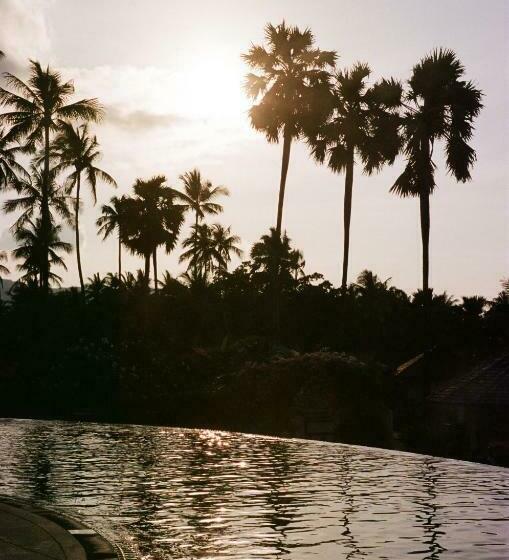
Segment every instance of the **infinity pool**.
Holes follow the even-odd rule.
[[[154,427],[15,420],[0,420],[0,494],[17,496],[70,513],[128,544],[146,559],[273,559],[344,559],[369,558],[394,560],[409,555],[415,559],[509,559],[509,470],[449,460],[343,445],[280,439],[221,432]]]

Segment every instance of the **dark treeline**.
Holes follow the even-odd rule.
[[[91,128],[105,114],[97,99],[73,100],[74,86],[54,70],[31,61],[28,82],[5,73],[6,86],[0,92],[0,188],[9,193],[2,210],[17,214],[11,230],[18,246],[10,254],[20,275],[0,307],[2,372],[0,403],[4,414],[72,417],[77,415],[114,420],[146,421],[289,433],[280,417],[259,423],[290,403],[307,402],[306,371],[334,376],[334,390],[353,411],[349,429],[339,434],[340,440],[389,445],[370,411],[394,407],[390,371],[411,357],[439,349],[467,363],[501,348],[508,339],[509,287],[505,282],[498,297],[489,302],[481,296],[457,298],[435,293],[429,284],[430,197],[435,189],[435,157],[443,147],[447,170],[460,182],[468,181],[476,156],[470,144],[483,93],[463,78],[465,71],[454,52],[439,48],[417,63],[405,84],[391,77],[370,83],[370,66],[361,62],[348,69],[336,69],[337,53],[316,48],[312,32],[283,24],[266,27],[266,45],[251,47],[243,57],[254,72],[247,75],[246,89],[254,101],[249,117],[254,128],[264,133],[269,142],[283,143],[276,224],[254,244],[237,269],[230,266],[233,258],[243,257],[239,238],[230,228],[215,221],[230,190],[212,184],[196,169],[181,174],[179,187],[170,186],[164,175],[136,179],[130,191],[102,206],[96,222],[98,235],[117,240],[118,261],[107,276],[86,274],[91,263],[82,263],[80,251],[80,216],[88,189],[95,204],[98,185],[116,187],[115,179],[98,165],[100,145]],[[421,289],[411,296],[367,270],[349,284],[350,229],[354,172],[375,173],[401,155],[405,160],[404,170],[390,189],[394,194],[419,198],[423,256]],[[304,254],[293,246],[283,227],[284,201],[293,142],[306,141],[314,158],[344,176],[344,236],[341,283],[338,288],[318,274],[305,274]],[[66,268],[73,246],[60,238],[64,225],[74,228],[79,288],[62,289],[58,269]],[[177,251],[188,270],[178,278],[159,268],[158,254]],[[123,251],[140,256],[140,271],[124,271]],[[0,275],[8,274],[8,252],[0,252]],[[189,236],[182,236],[186,219],[191,220]]]

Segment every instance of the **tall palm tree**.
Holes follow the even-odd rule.
[[[474,128],[473,123],[482,108],[482,93],[472,82],[463,80],[464,68],[454,52],[445,48],[434,51],[414,66],[412,75],[409,81],[403,120],[404,150],[406,158],[406,167],[392,187],[390,191],[404,197],[411,196],[419,197],[420,205],[421,232],[423,251],[422,278],[423,293],[429,291],[429,254],[430,212],[429,199],[435,188],[433,152],[436,141],[444,140],[447,170],[459,181],[465,182],[471,179],[470,170],[476,159],[476,152],[467,142],[471,139]]]
[[[41,287],[43,282],[43,271],[45,271],[46,261],[46,251],[48,251],[49,261],[48,277],[50,281],[57,284],[61,284],[61,277],[52,271],[51,268],[57,266],[67,269],[64,261],[58,253],[62,252],[69,253],[73,250],[71,244],[61,241],[60,239],[61,225],[51,224],[49,239],[47,239],[47,229],[43,227],[41,218],[38,218],[34,221],[28,219],[23,226],[18,228],[14,233],[14,237],[20,245],[11,252],[16,259],[23,259],[23,262],[16,267],[19,271],[24,273],[21,279],[24,281],[36,281]]]
[[[175,190],[165,184],[167,179],[163,176],[156,176],[148,180],[137,179],[133,187],[135,196],[125,200],[126,217],[125,222],[125,239],[124,243],[131,251],[144,257],[145,261],[145,277],[148,285],[150,273],[150,260],[152,256],[154,275],[154,285],[156,292],[158,288],[157,273],[157,248],[162,245],[167,253],[173,250],[177,242],[179,232],[184,220],[184,206],[175,204]]]
[[[227,187],[219,186],[214,187],[210,181],[202,178],[199,170],[194,169],[179,176],[184,185],[184,192],[175,190],[176,199],[181,203],[185,211],[190,211],[194,213],[195,219],[195,225],[198,225],[201,219],[207,214],[218,214],[223,211],[223,207],[215,201],[220,196],[230,196]]]
[[[341,289],[347,287],[354,166],[357,157],[362,164],[364,172],[368,174],[380,169],[386,163],[393,164],[400,147],[400,137],[398,133],[400,122],[398,110],[401,104],[402,86],[394,80],[382,80],[370,87],[366,84],[371,72],[367,64],[357,63],[350,70],[340,71],[335,75],[331,90],[331,104],[333,108],[329,118],[325,120],[308,135],[308,141],[312,148],[312,153],[319,162],[327,161],[329,168],[336,173],[345,173],[343,214],[344,218],[344,241]]]
[[[246,81],[246,90],[256,103],[250,110],[250,118],[253,128],[264,133],[268,141],[277,143],[283,139],[283,150],[276,227],[277,236],[281,237],[282,220],[285,189],[292,141],[302,135],[307,122],[319,118],[319,114],[327,110],[326,104],[329,75],[326,69],[334,67],[337,53],[330,51],[322,51],[314,46],[314,37],[310,29],[301,30],[297,27],[286,25],[284,21],[276,26],[269,24],[265,27],[266,46],[253,45],[243,58],[257,73],[248,73]]]
[[[110,204],[101,206],[101,216],[97,219],[96,224],[98,228],[98,233],[102,235],[104,240],[108,238],[115,230],[117,231],[118,245],[118,278],[120,282],[122,278],[122,240],[125,218],[126,197],[124,196],[119,198],[115,196],[110,199]]]
[[[12,126],[11,132],[15,138],[25,141],[25,150],[33,152],[38,145],[43,147],[43,194],[41,218],[41,228],[49,233],[42,238],[50,239],[51,222],[49,212],[50,168],[50,146],[51,136],[57,129],[59,120],[99,120],[102,114],[102,110],[96,99],[86,99],[69,103],[70,97],[75,93],[72,81],[64,82],[60,74],[49,67],[43,69],[38,61],[30,61],[30,78],[26,83],[10,73],[5,74],[7,83],[15,92],[0,87],[0,104],[13,109],[0,115],[0,122]],[[43,250],[44,254],[41,285],[46,292],[49,287],[49,247]]]
[[[117,186],[115,180],[107,173],[94,165],[101,156],[96,136],[90,136],[87,123],[74,127],[70,122],[60,121],[58,134],[52,147],[52,155],[58,162],[56,166],[58,170],[73,168],[73,172],[65,179],[70,193],[75,188],[75,197],[74,220],[76,253],[80,285],[83,294],[85,290],[80,251],[79,218],[81,179],[83,174],[90,187],[94,204],[97,202],[96,188],[98,179],[113,186]]]
[[[4,129],[0,128],[0,190],[12,186],[19,177],[26,177],[27,173],[23,166],[17,162],[17,157],[21,151],[21,147],[16,143],[11,131],[6,132]]]

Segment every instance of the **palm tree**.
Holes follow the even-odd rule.
[[[350,238],[350,230],[354,168],[357,156],[362,164],[364,172],[368,174],[380,170],[385,163],[393,164],[400,148],[400,138],[398,132],[400,121],[398,110],[401,104],[402,86],[394,80],[382,80],[369,88],[366,83],[371,72],[368,64],[356,63],[351,70],[340,71],[335,75],[331,90],[331,104],[333,109],[329,117],[308,134],[308,141],[312,148],[313,155],[321,163],[327,158],[328,167],[335,173],[345,173],[343,214],[344,218],[344,244],[341,289],[346,290],[347,284]]]
[[[33,219],[34,215],[42,216],[42,212],[44,201],[44,178],[43,171],[37,165],[33,164],[30,170],[30,174],[23,178],[19,178],[12,186],[18,195],[18,197],[6,200],[3,205],[3,210],[7,213],[22,211],[12,228],[15,230],[23,227],[25,223]],[[56,184],[56,168],[51,168],[49,176],[49,188],[46,194],[49,213],[50,225],[54,222],[54,213],[60,218],[69,222],[71,218],[71,214],[69,210],[70,197]],[[41,242],[44,243],[44,240],[41,236]]]
[[[96,137],[89,134],[87,123],[75,128],[70,122],[60,121],[58,134],[52,147],[52,156],[56,158],[58,162],[56,166],[58,170],[73,168],[73,172],[66,178],[69,192],[76,188],[74,215],[75,243],[79,278],[82,294],[85,288],[82,270],[80,250],[79,220],[81,177],[83,173],[90,187],[94,203],[98,202],[96,190],[97,179],[116,187],[116,182],[110,175],[94,165],[100,156],[99,147]]]
[[[291,251],[289,257],[289,262],[288,266],[290,271],[294,274],[294,280],[297,281],[299,277],[304,277],[304,272],[305,262],[303,253],[300,249],[296,249]]]
[[[121,258],[122,252],[122,239],[125,217],[126,197],[124,196],[119,198],[115,196],[110,199],[110,204],[101,206],[101,216],[97,219],[96,224],[98,228],[98,233],[102,235],[104,240],[107,239],[116,229],[118,240],[118,279],[122,280],[122,262]]]
[[[282,238],[279,237],[275,228],[270,228],[270,233],[262,236],[260,240],[253,245],[251,249],[250,256],[252,260],[252,272],[256,273],[267,286],[277,281],[281,285],[293,282],[292,271],[295,275],[295,262],[297,257],[296,250],[299,254],[299,257],[303,259],[303,255],[301,251],[292,249],[290,239],[285,232]]]
[[[145,260],[145,277],[148,285],[150,273],[150,260],[152,256],[154,273],[154,285],[156,292],[158,289],[157,272],[157,248],[163,244],[167,253],[171,252],[175,247],[180,229],[184,220],[184,207],[174,203],[176,197],[175,190],[165,185],[166,180],[165,176],[156,176],[148,180],[137,179],[133,187],[135,197],[125,199],[125,239],[124,243],[132,252],[143,256]]]
[[[220,196],[230,196],[227,187],[219,186],[214,187],[210,181],[202,179],[200,171],[195,169],[185,173],[179,177],[184,185],[184,193],[175,190],[175,196],[178,201],[182,203],[184,210],[193,212],[195,216],[195,225],[198,225],[201,219],[207,214],[218,214],[223,211],[223,207],[214,201]]]
[[[17,269],[25,274],[20,278],[24,281],[35,281],[41,288],[43,283],[43,271],[45,271],[46,261],[46,251],[48,251],[49,261],[48,277],[50,281],[60,285],[62,278],[50,270],[53,266],[59,266],[67,270],[65,263],[58,253],[61,252],[69,253],[73,250],[71,244],[61,241],[60,239],[61,225],[51,224],[49,235],[49,240],[47,237],[48,233],[42,222],[42,218],[38,218],[34,221],[27,219],[24,225],[20,227],[14,232],[15,240],[21,244],[11,252],[16,259],[23,259],[23,263],[17,265]]]
[[[232,234],[230,226],[226,228],[217,223],[212,225],[212,242],[220,258],[216,260],[217,267],[226,271],[229,263],[231,262],[232,254],[240,258],[244,252],[237,246],[241,241],[239,236]]]
[[[326,104],[329,75],[326,69],[334,67],[337,53],[330,51],[322,51],[314,46],[314,38],[310,29],[301,30],[296,27],[286,25],[284,21],[276,26],[268,24],[265,29],[267,47],[255,45],[242,57],[257,73],[248,73],[246,83],[246,90],[255,101],[260,100],[250,110],[250,118],[253,128],[264,133],[268,141],[277,143],[283,138],[283,150],[276,227],[277,236],[281,237],[282,219],[285,189],[292,141],[302,135],[307,122],[319,118],[319,115],[328,109]]]
[[[21,147],[14,142],[14,138],[11,132],[5,132],[4,129],[0,128],[0,190],[13,185],[19,177],[26,177],[27,174],[25,169],[17,162],[16,158],[21,151]]]
[[[49,204],[50,178],[50,144],[51,134],[56,131],[60,120],[76,120],[95,121],[100,119],[102,111],[96,99],[85,99],[69,104],[69,99],[75,93],[72,82],[64,82],[60,74],[49,67],[43,69],[38,61],[30,61],[31,69],[30,77],[27,83],[9,73],[5,74],[7,84],[18,93],[12,92],[0,87],[0,103],[13,109],[0,115],[0,124],[4,123],[12,126],[11,132],[14,138],[25,140],[24,148],[32,153],[39,144],[43,147],[43,178],[41,224],[42,231],[47,230],[48,234],[42,237],[49,240],[51,227]],[[49,287],[49,246],[43,249],[44,254],[41,285],[46,292]]]
[[[463,80],[464,68],[454,52],[446,49],[439,49],[422,59],[413,69],[412,76],[409,81],[403,120],[404,151],[407,163],[405,168],[390,190],[403,197],[410,196],[419,197],[420,205],[421,232],[423,251],[422,280],[423,292],[429,291],[429,250],[430,216],[429,198],[435,189],[433,151],[436,141],[444,140],[447,170],[459,181],[465,182],[471,179],[470,170],[476,159],[476,152],[467,142],[471,139],[474,128],[473,122],[482,108],[482,93],[472,82]]]
[[[201,280],[206,283],[210,275],[213,271],[216,263],[218,268],[224,269],[227,265],[214,241],[213,232],[212,227],[207,224],[201,224],[192,226],[190,235],[182,243],[183,248],[188,250],[183,252],[179,258],[179,262],[189,261],[188,272],[192,271],[193,278]]]

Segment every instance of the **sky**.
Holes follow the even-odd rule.
[[[116,241],[97,238],[95,224],[101,205],[114,195],[126,194],[136,179],[165,174],[171,186],[180,187],[179,175],[196,167],[215,185],[227,185],[232,195],[224,201],[224,213],[215,218],[241,236],[246,258],[251,245],[275,223],[282,145],[268,144],[263,135],[250,128],[247,112],[251,104],[242,87],[247,69],[240,56],[253,44],[263,43],[265,24],[282,22],[312,29],[319,48],[338,51],[338,67],[345,68],[357,61],[369,62],[373,82],[383,76],[407,80],[415,63],[435,47],[452,48],[466,67],[466,76],[483,90],[485,107],[478,119],[472,143],[478,158],[469,183],[458,183],[446,172],[440,150],[435,159],[437,188],[431,202],[430,283],[435,290],[461,296],[479,294],[492,298],[499,291],[501,279],[509,274],[509,1],[497,0],[482,3],[469,0],[315,0],[229,0],[201,1],[191,0],[0,0],[0,49],[6,53],[0,68],[26,78],[28,58],[52,65],[75,84],[77,98],[97,96],[107,111],[104,121],[94,127],[104,155],[99,165],[117,179],[118,190],[101,184],[96,208],[86,193],[81,252],[85,276],[116,270]],[[421,283],[421,248],[418,199],[400,199],[388,191],[405,164],[400,157],[393,165],[370,177],[355,168],[349,272],[350,282],[365,268],[409,292],[415,291]],[[344,177],[314,163],[305,144],[299,143],[292,148],[282,225],[295,245],[304,252],[307,273],[318,272],[339,285],[343,244],[342,207]],[[8,230],[15,217],[1,214],[0,219],[0,250],[15,246]],[[169,256],[160,254],[160,269],[177,274],[184,271],[176,252]],[[63,273],[65,286],[78,283],[74,258],[67,257],[68,271]],[[125,254],[126,269],[142,268],[141,259]]]

